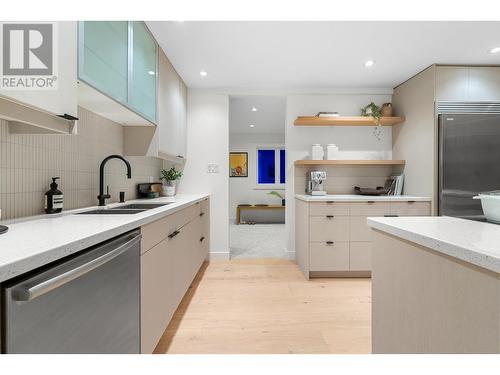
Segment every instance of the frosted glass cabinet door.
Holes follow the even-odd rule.
[[[134,21],[132,24],[132,69],[130,97],[129,101],[131,108],[138,112],[150,120],[156,123],[157,69],[157,46],[154,39],[147,29],[144,23],[139,21]]]
[[[121,102],[126,103],[128,98],[128,21],[86,21],[80,23],[80,53],[79,76],[80,78],[109,96]]]

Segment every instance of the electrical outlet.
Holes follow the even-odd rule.
[[[219,165],[217,164],[208,164],[207,167],[207,173],[219,173]]]

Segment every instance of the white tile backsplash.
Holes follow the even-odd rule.
[[[96,205],[97,201],[100,163],[109,154],[123,154],[123,127],[83,108],[79,108],[78,135],[67,135],[9,134],[7,122],[0,119],[0,208],[2,212],[2,220],[10,219],[43,213],[45,192],[50,188],[51,177],[60,176],[59,188],[64,192],[64,209],[70,209]],[[111,201],[118,201],[119,191],[125,191],[127,199],[135,198],[136,184],[140,182],[149,182],[149,175],[157,181],[163,164],[162,160],[151,157],[126,157],[132,168],[132,179],[126,179],[126,169],[123,162],[113,160],[106,164],[105,185],[110,185]]]

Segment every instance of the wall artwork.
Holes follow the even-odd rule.
[[[229,161],[229,177],[248,177],[248,152],[230,152]]]

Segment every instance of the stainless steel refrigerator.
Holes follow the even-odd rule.
[[[500,113],[470,114],[439,114],[439,214],[444,215],[479,220],[484,220],[480,202],[471,198],[479,193],[494,190],[500,190]]]

